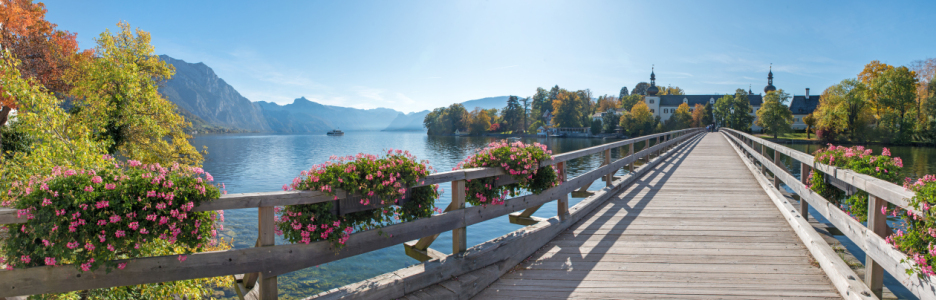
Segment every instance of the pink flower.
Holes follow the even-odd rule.
[[[92,177],[92,183],[93,183],[97,184],[102,182],[102,178],[99,176],[96,176]]]
[[[187,256],[185,255],[179,255],[178,259],[180,262],[184,262],[187,258]]]
[[[125,268],[126,267],[126,263],[118,263],[118,269],[122,269],[121,270]]]
[[[114,190],[116,188],[116,184],[108,183],[110,184],[105,184],[105,189],[110,190]]]
[[[44,207],[48,205],[51,205],[52,204],[51,200],[46,198],[45,200],[44,198],[41,205]]]
[[[882,154],[884,156],[891,156],[891,153],[889,149],[885,147],[884,149],[883,147]]]
[[[21,256],[21,258],[22,262],[26,264],[30,263],[31,259],[29,256],[25,255]]]
[[[94,190],[95,189],[91,186],[86,186],[84,189],[85,192],[93,192]]]
[[[45,265],[52,266],[54,266],[56,263],[56,259],[53,257],[45,257]]]

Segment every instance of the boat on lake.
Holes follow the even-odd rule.
[[[343,136],[344,134],[344,132],[339,129],[337,129],[327,132],[327,135],[330,136]]]

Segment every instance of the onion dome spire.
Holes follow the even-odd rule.
[[[655,78],[654,67],[652,66],[650,87],[647,90],[647,94],[650,95],[656,95],[659,91],[655,84]]]
[[[774,86],[772,82],[773,80],[772,68],[772,64],[771,64],[769,73],[768,74],[768,84],[764,89],[765,94],[771,91],[776,91],[776,87]]]

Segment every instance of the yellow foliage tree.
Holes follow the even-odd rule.
[[[691,116],[692,121],[691,123],[691,127],[701,127],[705,124],[704,123],[703,119],[705,118],[705,107],[701,104],[696,103],[692,111]]]
[[[191,137],[183,130],[190,125],[177,112],[176,106],[158,93],[158,82],[171,77],[175,70],[155,56],[149,33],[138,29],[134,33],[128,23],[120,22],[120,31],[114,36],[107,30],[99,36],[95,50],[95,58],[79,65],[70,75],[75,87],[71,91],[76,119],[72,120],[94,129],[96,139],[106,144],[108,153],[116,156],[132,158],[147,163],[165,163],[177,162],[188,165],[200,165],[203,156],[187,141]]]

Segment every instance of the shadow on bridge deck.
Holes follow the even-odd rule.
[[[478,294],[474,299],[521,298],[769,298],[836,298],[840,296],[799,239],[727,141],[719,134],[710,134],[681,149],[634,183],[536,252],[531,257]]]

